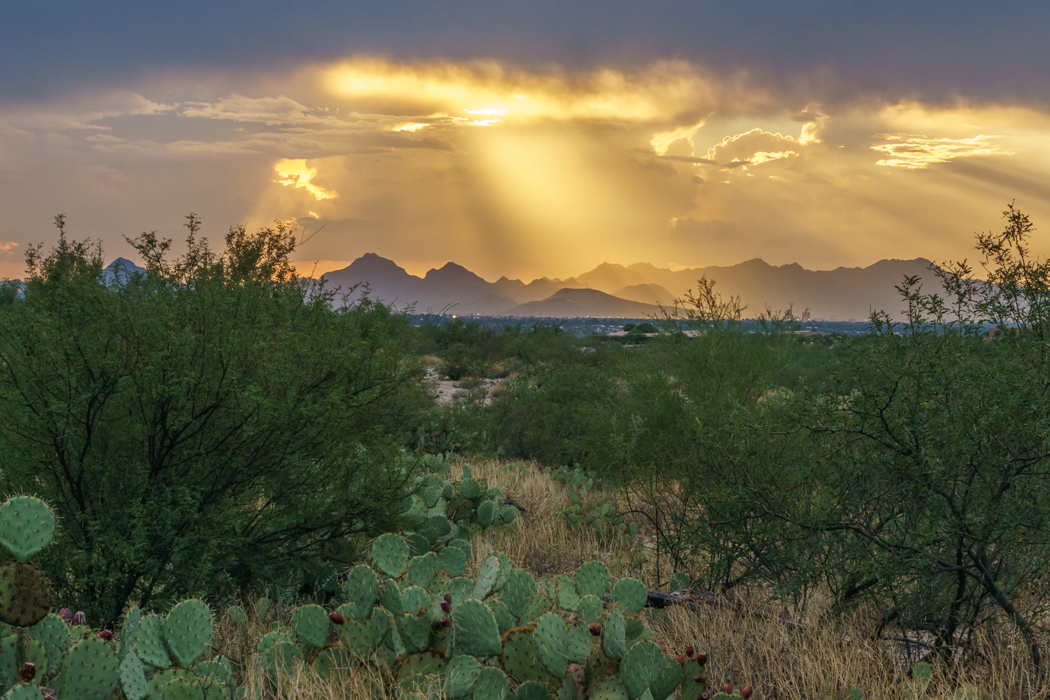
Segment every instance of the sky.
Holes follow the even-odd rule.
[[[452,260],[488,278],[568,277],[606,262],[681,267],[734,264],[754,258],[815,269],[868,265],[885,258],[971,259],[974,232],[1001,229],[1001,211],[1013,200],[1037,224],[1035,251],[1050,252],[1050,52],[1045,50],[1050,4],[1043,2],[709,2],[547,2],[209,2],[149,3],[112,0],[91,3],[33,0],[0,7],[0,273],[0,277],[21,277],[27,247],[56,241],[53,216],[66,213],[70,236],[100,240],[107,257],[135,257],[125,239],[150,230],[181,242],[186,214],[200,214],[205,234],[218,241],[229,226],[264,227],[278,220],[296,225],[302,242],[293,256],[304,274],[338,269],[368,251],[391,258],[416,275]]]

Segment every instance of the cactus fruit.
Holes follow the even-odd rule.
[[[120,663],[115,652],[109,644],[97,638],[81,640],[73,645],[65,657],[59,673],[60,684],[57,689],[60,697],[77,698],[77,700],[102,700],[110,696],[117,688],[120,682],[119,667]]]
[[[86,614],[82,611],[77,611],[73,616],[71,624],[74,626],[82,626],[86,625]]]
[[[17,561],[23,564],[48,545],[53,537],[55,526],[55,517],[49,506],[38,498],[27,496],[18,496],[9,499],[0,506],[0,545],[6,548]]]
[[[404,571],[407,566],[409,558],[409,548],[405,539],[399,535],[388,533],[379,536],[373,543],[372,550],[372,558],[376,565],[387,575],[396,578]]]
[[[0,565],[0,622],[19,627],[27,627],[37,624],[47,615],[52,603],[52,590],[47,578],[33,564],[13,561]]]
[[[4,637],[0,642],[0,684],[10,686],[18,682],[20,669],[19,660],[32,664],[34,668],[35,683],[39,684],[41,679],[46,675],[49,670],[47,654],[42,644],[38,641],[31,638],[25,638],[23,647],[19,649],[21,641],[19,634],[12,634]]]
[[[753,692],[753,687],[750,685],[746,685],[741,688],[740,695],[746,700],[752,696]]]
[[[149,693],[147,682],[145,666],[133,651],[129,651],[119,665],[120,684],[124,695],[129,700],[145,700]]]
[[[187,668],[204,655],[211,643],[213,631],[212,613],[209,607],[200,600],[188,599],[177,604],[169,611],[163,626],[164,638],[170,651],[180,667]]]
[[[31,683],[36,676],[36,665],[30,662],[24,662],[18,673],[19,678],[23,683],[27,684]]]
[[[498,627],[494,615],[484,603],[476,600],[467,600],[456,607],[452,614],[453,632],[457,648],[463,652],[478,657],[498,656],[502,649]]]
[[[314,604],[301,605],[292,612],[291,624],[297,635],[306,644],[315,648],[322,648],[327,645],[331,621],[321,606]]]

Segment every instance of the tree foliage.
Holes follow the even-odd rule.
[[[249,234],[243,227],[230,229],[222,252],[213,254],[199,234],[200,220],[191,214],[186,255],[169,260],[170,241],[147,233],[131,242],[147,262],[148,273],[106,284],[99,249],[67,238],[61,218],[59,243],[45,254],[38,247],[31,251],[24,297],[0,307],[0,449],[4,490],[38,492],[64,515],[57,541],[42,563],[66,605],[86,610],[97,620],[114,620],[129,601],[145,606],[187,595],[220,595],[267,584],[306,585],[317,577],[322,562],[353,546],[353,537],[383,530],[392,524],[404,477],[399,465],[397,437],[420,408],[416,367],[402,352],[404,320],[367,301],[334,309],[332,295],[321,287],[298,282],[287,258],[295,246],[292,233],[280,225]]]

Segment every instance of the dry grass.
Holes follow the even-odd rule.
[[[828,615],[818,596],[803,611],[785,609],[759,590],[743,591],[717,604],[702,602],[649,613],[655,637],[665,653],[676,654],[689,644],[709,653],[709,678],[755,686],[755,700],[846,700],[852,688],[861,688],[868,700],[1005,700],[1050,698],[1046,689],[1034,690],[1031,665],[1026,646],[1004,625],[999,637],[978,638],[965,662],[945,671],[940,667],[927,685],[912,679],[909,672],[916,659],[906,657],[899,642],[875,637],[877,611],[845,617]],[[537,466],[489,461],[471,464],[474,477],[514,498],[528,511],[515,528],[483,532],[475,541],[471,572],[476,573],[481,561],[495,548],[506,552],[515,565],[537,575],[561,573],[572,574],[582,562],[595,558],[607,564],[615,576],[635,575],[646,579],[646,567],[639,568],[640,549],[625,538],[600,539],[591,527],[572,527],[561,511],[568,505],[566,489]],[[308,666],[297,665],[282,682],[284,699],[391,699],[376,671],[337,673],[323,680]],[[251,691],[267,687],[263,671],[252,660],[251,639],[257,640],[266,629],[249,605],[248,623],[238,631],[226,619],[217,624],[216,651],[229,657]],[[286,621],[289,610],[276,611]]]

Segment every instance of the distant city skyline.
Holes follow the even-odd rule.
[[[0,276],[21,277],[26,247],[55,240],[51,218],[65,212],[71,236],[101,239],[108,258],[134,255],[123,239],[150,229],[181,242],[183,216],[195,210],[216,246],[229,225],[266,226],[276,218],[299,226],[305,240],[294,256],[301,272],[338,270],[368,251],[393,259],[415,275],[453,260],[487,278],[567,277],[605,262],[680,267],[731,265],[755,258],[814,269],[866,266],[884,258],[972,259],[973,232],[1000,229],[1000,211],[1013,200],[1036,224],[1035,252],[1050,252],[1050,59],[1043,46],[1050,8],[1040,3],[922,5],[891,2],[877,6],[753,3],[530,3],[528,9],[466,2],[439,9],[434,4],[254,3],[252,11],[191,1],[179,8],[147,8],[120,0],[103,10],[72,7],[59,14],[40,3],[0,8],[0,60],[22,67],[0,78]]]

